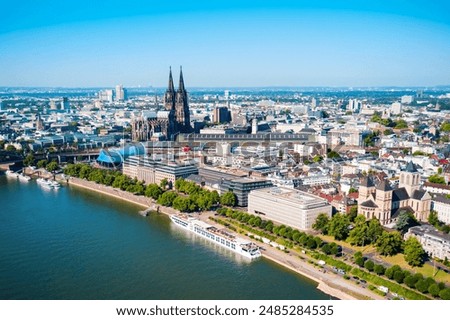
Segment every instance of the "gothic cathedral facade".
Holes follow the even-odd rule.
[[[166,140],[173,141],[179,133],[190,133],[192,130],[190,123],[190,113],[187,92],[185,88],[182,70],[180,69],[179,88],[175,91],[171,69],[169,73],[169,84],[164,96],[164,111],[144,111],[132,121],[132,137],[133,141]]]

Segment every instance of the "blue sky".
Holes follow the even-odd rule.
[[[182,64],[187,87],[288,86],[424,86],[450,84],[450,4],[446,1],[355,1],[349,0],[311,1],[232,1],[94,1],[30,1],[3,1],[0,19],[0,86],[113,86],[119,83],[129,86],[166,86],[169,65],[173,68],[178,78],[178,66]]]

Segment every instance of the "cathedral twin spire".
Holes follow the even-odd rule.
[[[182,70],[182,68],[180,65],[180,70],[179,87],[177,91],[178,92],[186,92],[184,82]],[[169,83],[168,87],[167,92],[172,92],[174,93],[175,91],[172,74],[171,68],[170,66],[169,77]]]
[[[188,102],[187,93],[185,88],[182,70],[182,68],[180,65],[180,71],[179,86],[177,91],[175,92],[171,68],[169,72],[169,83],[164,98],[164,104],[166,110],[171,110],[175,111],[175,121],[177,129],[181,132],[190,132],[190,118]]]

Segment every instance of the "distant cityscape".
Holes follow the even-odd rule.
[[[0,88],[0,164],[10,172],[20,171],[23,166],[38,170],[55,161],[60,168],[73,164],[86,164],[94,168],[118,172],[145,185],[162,185],[170,190],[175,188],[177,181],[185,181],[221,195],[232,193],[235,200],[232,205],[247,213],[302,232],[323,233],[343,240],[352,235],[351,230],[358,227],[354,218],[360,214],[367,222],[375,218],[386,231],[402,230],[402,239],[416,238],[424,251],[422,265],[426,255],[446,268],[450,257],[450,87],[418,88],[249,88],[192,89],[189,94],[180,68],[178,87],[174,85],[172,70],[168,71],[168,88],[125,88],[121,83],[112,88]],[[347,218],[345,236],[340,237],[318,225],[321,218],[333,222],[334,216]],[[399,225],[406,222],[409,227],[401,229]]]

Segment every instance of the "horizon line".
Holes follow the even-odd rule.
[[[221,89],[225,88],[242,89],[271,88],[337,88],[357,89],[366,88],[429,88],[450,87],[450,82],[449,84],[427,85],[360,85],[356,86],[348,85],[276,85],[254,86],[186,86],[186,88],[197,89]],[[92,89],[115,88],[116,85],[121,85],[125,88],[138,89],[166,89],[166,86],[135,86],[127,86],[119,83],[115,85],[109,86],[43,86],[10,86],[0,85],[0,88],[20,88],[27,89],[25,88],[35,89],[39,88],[54,89]]]

